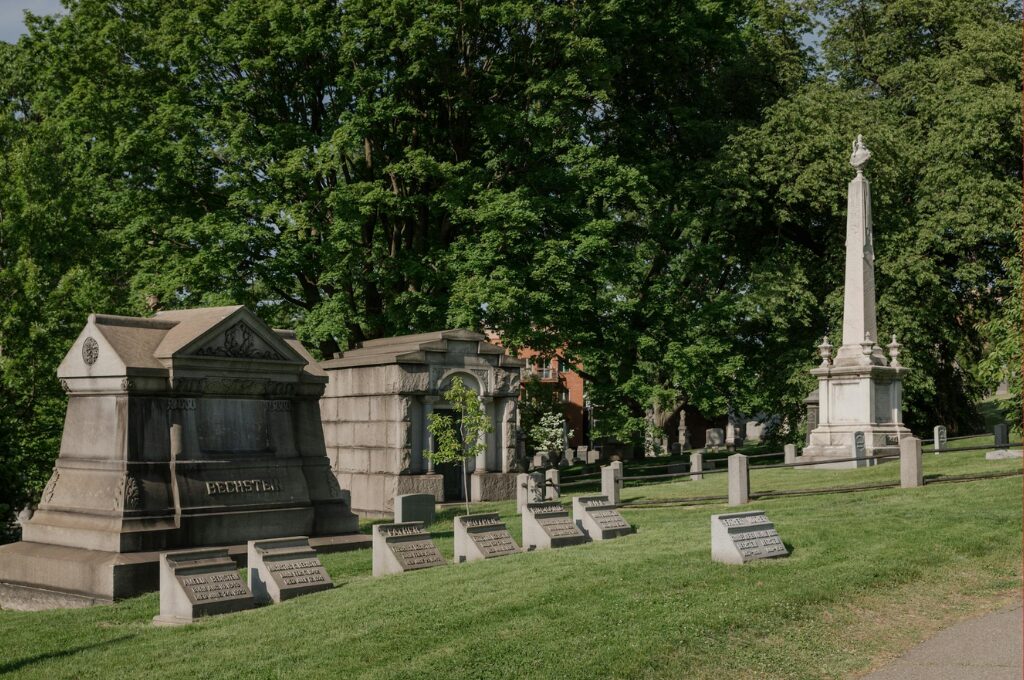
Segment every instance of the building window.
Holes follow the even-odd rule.
[[[567,363],[563,357],[557,357],[557,370],[559,374],[567,372]]]

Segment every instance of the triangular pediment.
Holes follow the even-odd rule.
[[[214,315],[198,309],[192,318],[182,318],[182,322],[173,331],[185,336],[174,339],[173,345],[166,343],[163,348],[173,357],[201,357],[269,361],[305,364],[307,360],[298,354],[282,337],[246,308],[238,307],[227,314]]]

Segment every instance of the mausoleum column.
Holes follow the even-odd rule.
[[[426,465],[426,474],[434,474],[434,465],[427,453],[433,451],[434,443],[433,436],[430,432],[428,427],[430,419],[430,415],[433,413],[436,397],[423,397],[423,435],[422,439],[424,447],[421,453]]]

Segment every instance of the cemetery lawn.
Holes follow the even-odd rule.
[[[693,678],[754,677],[791,678],[856,677],[880,665],[949,623],[1000,606],[1020,591],[1022,477],[931,484],[919,489],[880,489],[851,493],[764,498],[748,507],[765,510],[793,555],[738,567],[710,563],[709,515],[728,511],[723,504],[623,508],[636,534],[612,541],[380,578],[371,578],[369,550],[323,556],[338,588],[250,612],[221,616],[184,628],[155,628],[149,623],[158,610],[158,596],[151,594],[104,607],[32,613],[0,611],[0,675],[42,678],[170,677],[517,678]],[[898,462],[849,471],[751,470],[752,492],[884,482],[899,478]],[[924,456],[926,478],[1021,469],[1021,460],[985,461],[982,452]],[[684,498],[724,492],[724,474],[700,480],[625,487],[623,500]],[[452,516],[459,511],[450,507],[431,529],[443,553],[452,557]],[[474,511],[500,511],[519,540],[519,524],[512,502],[476,505]]]

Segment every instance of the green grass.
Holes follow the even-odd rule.
[[[935,484],[918,489],[764,499],[751,506],[768,512],[793,554],[788,558],[736,567],[710,563],[709,515],[727,510],[724,505],[623,509],[636,534],[612,541],[380,578],[371,578],[369,550],[323,556],[337,589],[253,611],[218,617],[184,628],[154,628],[149,622],[159,609],[156,594],[91,609],[29,613],[0,612],[0,674],[42,678],[157,677],[533,678],[592,678],[849,677],[875,667],[951,621],[998,606],[1020,586],[1021,477]],[[753,491],[883,481],[898,478],[898,462],[854,471],[753,470]],[[1020,461],[984,461],[981,454],[925,455],[926,476],[1020,469]],[[625,488],[624,499],[673,498],[724,492],[724,474],[701,480]],[[431,529],[443,553],[452,556],[452,516],[459,511],[451,507]],[[520,523],[510,502],[474,505],[474,511],[500,511],[518,539]]]

